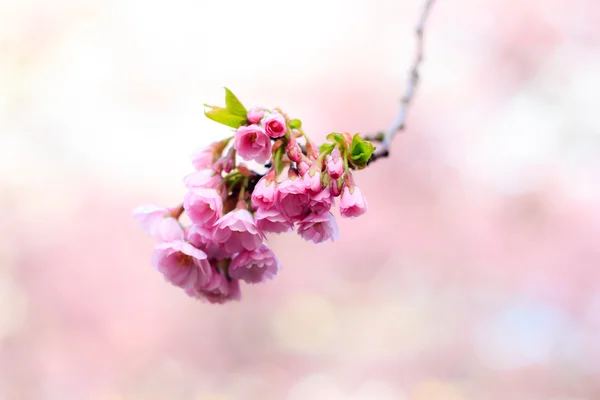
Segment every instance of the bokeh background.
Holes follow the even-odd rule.
[[[189,154],[229,132],[203,117],[203,103],[221,103],[226,85],[247,105],[281,106],[320,141],[330,131],[371,132],[386,128],[395,116],[414,48],[413,28],[421,8],[421,0],[218,0],[0,0],[0,389],[0,399],[340,400],[420,400],[521,399],[580,400],[600,398],[600,74],[600,3],[595,0],[437,0],[427,27],[423,79],[409,117],[407,131],[395,139],[391,158],[380,160],[356,177],[369,202],[370,212],[357,220],[341,220],[341,241],[314,246],[291,234],[269,238],[284,267],[274,282],[244,288],[242,302],[218,307],[195,301],[162,280],[149,263],[154,242],[135,226],[130,211],[139,204],[176,205],[185,193],[181,178],[192,170]]]

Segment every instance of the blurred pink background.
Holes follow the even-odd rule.
[[[394,141],[391,158],[379,161],[356,177],[370,204],[370,213],[356,220],[341,220],[341,241],[314,246],[291,234],[269,238],[284,267],[274,282],[243,288],[243,301],[219,307],[195,301],[167,283],[149,264],[153,243],[133,222],[130,211],[140,203],[175,206],[184,195],[183,176],[192,170],[189,154],[229,132],[203,117],[203,103],[220,103],[226,85],[247,105],[279,106],[302,121],[308,132],[320,141],[330,131],[373,132],[387,127],[395,115],[414,47],[413,28],[421,8],[421,0],[281,1],[0,0],[0,225],[0,399],[4,399],[379,400],[417,400],[522,399],[579,400],[600,398],[600,131],[598,116],[600,85],[600,4],[596,1],[437,0],[428,23],[423,79],[408,119],[408,130]]]

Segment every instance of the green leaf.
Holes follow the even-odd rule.
[[[346,144],[343,135],[338,133],[330,133],[326,138],[327,140],[338,143],[341,147],[345,147]]]
[[[234,94],[227,88],[225,88],[226,93],[225,100],[226,108],[229,112],[231,114],[235,116],[246,118],[248,111]]]
[[[297,119],[292,119],[289,123],[289,127],[292,129],[297,129],[301,127],[302,125],[302,124],[301,120]]]
[[[359,134],[355,134],[352,141],[350,153],[350,157],[349,161],[352,165],[358,169],[365,168],[375,149],[372,143],[361,138]]]
[[[335,147],[335,144],[325,143],[324,143],[320,146],[319,147],[319,152],[320,154],[324,153],[328,153],[332,152]]]
[[[230,111],[224,108],[218,107],[209,106],[211,109],[207,111],[205,109],[205,115],[210,119],[214,121],[222,124],[236,129],[243,125],[246,120],[245,116],[243,117],[230,113]]]
[[[282,172],[285,166],[283,162],[283,157],[285,150],[285,146],[280,146],[275,152],[273,158],[273,165],[275,169],[276,175],[277,176],[279,176]]]

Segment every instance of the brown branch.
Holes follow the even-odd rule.
[[[381,133],[372,138],[382,143],[368,162],[372,162],[379,158],[388,157],[391,144],[396,134],[405,129],[406,124],[407,110],[411,103],[418,85],[420,77],[419,69],[424,57],[424,41],[423,36],[425,25],[427,19],[431,8],[435,0],[425,0],[421,14],[415,29],[416,41],[416,47],[415,56],[409,74],[407,85],[400,103],[400,109],[395,119],[388,130],[381,135]]]

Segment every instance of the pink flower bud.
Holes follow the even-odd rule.
[[[272,145],[270,139],[261,126],[255,125],[250,125],[248,126],[242,126],[236,131],[235,135],[234,146],[240,156],[247,160],[254,160],[260,163],[266,163],[270,158]]]
[[[188,189],[201,188],[217,188],[222,182],[222,176],[218,174],[211,170],[200,170],[187,175],[184,179],[184,184]]]
[[[265,243],[260,247],[253,251],[243,251],[234,256],[228,270],[231,277],[235,279],[242,280],[252,284],[262,282],[268,279],[273,279],[277,273],[281,268],[279,262],[270,248]]]
[[[286,147],[286,152],[290,160],[297,163],[301,160],[303,155],[300,147],[295,139],[296,138],[291,137],[290,138]]]
[[[278,138],[284,136],[287,131],[286,122],[284,116],[278,113],[273,113],[265,119],[264,123],[266,134],[272,138]]]
[[[310,166],[309,165],[305,160],[301,160],[297,165],[300,176],[304,176],[309,169]]]
[[[357,186],[350,187],[345,185],[342,195],[340,199],[340,213],[342,217],[357,217],[363,214],[367,211],[368,205],[366,198],[362,194],[360,190]]]
[[[327,240],[336,241],[339,237],[339,229],[334,216],[329,212],[321,214],[312,214],[299,223],[298,230],[298,234],[303,238],[314,243],[321,243]]]
[[[303,177],[307,190],[311,194],[315,194],[320,192],[323,188],[321,180],[321,172],[319,164],[320,163],[314,162],[311,166],[309,170]]]
[[[328,173],[333,180],[337,179],[341,177],[344,172],[344,168],[343,161],[341,157],[340,151],[336,147],[332,152],[327,158],[327,169]]]
[[[330,187],[330,191],[332,196],[337,197],[341,195],[341,191],[342,183],[340,183],[340,179],[336,180],[331,180]]]
[[[253,124],[259,124],[264,115],[264,109],[260,107],[257,107],[250,109],[247,114],[247,118],[250,123]]]
[[[213,164],[214,157],[214,153],[213,144],[211,146],[198,150],[191,155],[192,164],[196,170],[201,170],[211,168]]]

